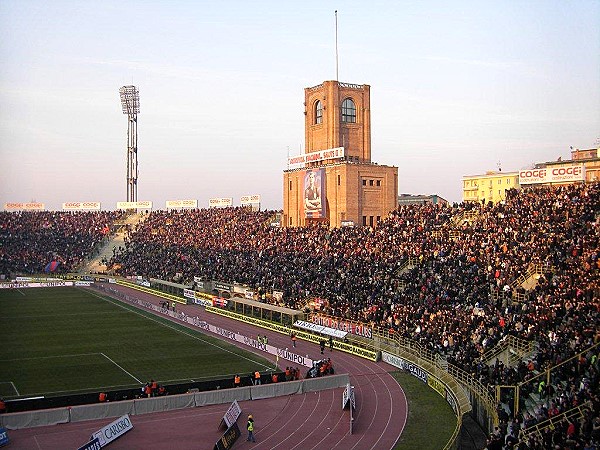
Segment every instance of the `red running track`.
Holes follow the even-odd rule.
[[[393,377],[388,373],[393,367],[381,362],[377,363],[341,352],[327,349],[326,356],[331,358],[337,373],[348,373],[355,390],[356,402],[353,431],[350,435],[349,412],[341,410],[342,388],[300,395],[294,395],[269,399],[239,402],[243,412],[238,422],[242,435],[233,448],[294,450],[379,450],[392,449],[398,440],[407,420],[408,406],[404,393]],[[109,445],[110,450],[211,449],[223,432],[217,428],[229,405],[212,405],[203,407],[131,416],[134,429]],[[9,431],[11,450],[28,449],[46,450],[61,449],[75,449],[87,442],[91,434],[115,419],[98,420]],[[250,336],[267,334],[270,344],[282,348],[291,347],[289,337],[206,312],[197,305],[177,305],[178,310],[217,326]],[[308,355],[313,360],[322,359],[318,345],[298,340],[295,352]],[[129,288],[118,286],[126,295],[157,304],[161,302],[158,298]],[[246,442],[245,426],[247,414],[254,414],[256,443]],[[280,365],[284,369],[287,361],[281,360]],[[238,344],[242,348],[250,350],[252,348]],[[256,351],[262,358],[266,354]]]

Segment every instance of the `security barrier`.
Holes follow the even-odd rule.
[[[206,307],[206,311],[212,313],[220,315],[256,326],[283,334],[288,335],[293,331],[297,338],[310,342],[318,344],[325,338],[315,334],[266,321],[219,308],[215,307]],[[335,349],[339,350],[373,361],[379,360],[379,352],[336,340],[333,343]]]
[[[9,413],[0,415],[0,426],[10,429],[17,429],[107,418],[119,417],[125,414],[136,415],[218,404],[229,404],[235,400],[242,401],[271,398],[296,394],[301,394],[343,387],[349,382],[349,374],[341,374],[309,379],[240,388],[223,389],[204,392],[192,393],[161,397],[147,398],[106,403],[13,413]]]

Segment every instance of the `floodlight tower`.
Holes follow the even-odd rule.
[[[124,86],[119,89],[123,114],[128,115],[127,150],[127,202],[137,202],[137,180],[138,176],[137,149],[137,115],[140,111],[139,95],[139,91],[137,87],[131,85]]]

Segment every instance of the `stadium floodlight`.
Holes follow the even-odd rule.
[[[119,90],[122,108],[122,112],[128,116],[127,149],[127,202],[137,202],[137,180],[138,176],[137,147],[137,114],[140,112],[139,89],[135,86],[130,85],[121,87]]]
[[[123,113],[128,115],[139,114],[140,110],[139,95],[139,91],[137,87],[132,85],[128,86],[124,86],[119,89],[121,101],[122,109]]]

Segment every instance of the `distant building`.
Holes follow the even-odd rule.
[[[463,202],[481,202],[485,203],[489,202],[498,203],[506,199],[506,190],[513,189],[519,187],[519,172],[488,171],[483,175],[464,176],[462,180],[463,182]]]
[[[490,202],[497,203],[505,199],[507,190],[513,188],[531,187],[555,185],[563,185],[575,183],[600,181],[600,159],[598,155],[598,149],[592,149],[582,150],[576,149],[571,151],[571,160],[564,160],[560,157],[555,161],[536,163],[533,168],[512,172],[490,171],[483,175],[463,176],[463,202]]]
[[[281,227],[295,227],[316,224],[327,224],[331,227],[350,226],[374,226],[397,207],[398,185],[398,169],[394,166],[379,165],[371,161],[371,139],[370,86],[328,81],[305,90],[304,113],[305,117],[305,149],[303,154],[288,159],[288,169],[283,172],[283,210]]]
[[[448,204],[448,201],[443,198],[439,196],[434,194],[430,195],[421,195],[403,194],[398,195],[398,206],[409,205],[420,205],[429,203],[434,204]]]

